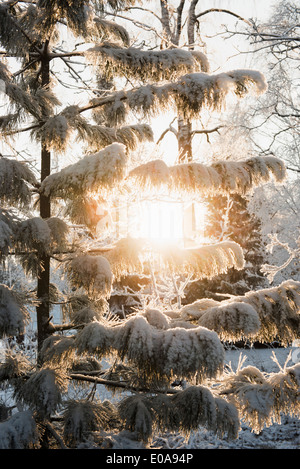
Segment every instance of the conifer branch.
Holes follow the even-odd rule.
[[[87,376],[84,374],[76,373],[72,373],[68,375],[70,379],[75,380],[85,381],[97,384],[101,384],[107,386],[121,388],[136,392],[148,392],[155,393],[155,390],[147,387],[141,387],[133,386],[125,382],[119,381],[113,381],[101,378],[91,376]],[[159,390],[159,394],[176,394],[180,391],[174,389],[167,388],[165,391]]]

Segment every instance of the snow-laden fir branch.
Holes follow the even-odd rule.
[[[82,254],[74,257],[71,261],[67,262],[65,267],[67,271],[69,279],[72,285],[78,288],[84,288],[91,297],[109,297],[111,292],[113,277],[109,263],[105,257],[101,256],[95,256]]]
[[[43,267],[40,261],[42,255],[51,255],[58,251],[64,252],[69,245],[68,236],[69,228],[65,222],[55,217],[51,217],[45,220],[40,217],[33,217],[16,223],[11,238],[11,244],[14,248],[15,255],[20,256],[20,262],[26,273],[37,277]]]
[[[64,153],[72,141],[75,133],[79,141],[84,141],[92,151],[98,151],[115,142],[123,144],[130,149],[136,149],[138,142],[145,141],[153,141],[153,133],[151,127],[146,124],[139,124],[123,126],[124,127],[113,128],[101,125],[97,125],[91,124],[80,114],[78,106],[68,106],[59,114],[50,117],[44,124],[33,129],[31,133],[34,138],[38,140],[42,140],[49,150],[55,151],[59,153]]]
[[[223,392],[236,407],[255,433],[260,433],[265,426],[268,427],[275,423],[281,424],[283,414],[289,415],[299,418],[300,414],[300,407],[298,398],[300,382],[300,365],[297,364],[291,367],[286,367],[281,373],[273,373],[268,376],[260,371],[256,367],[250,366],[238,370],[236,374],[232,373],[224,380],[223,386]]]
[[[196,71],[208,72],[209,68],[208,60],[202,52],[196,51],[188,51],[181,49],[170,49],[155,51],[146,51],[130,47],[128,48],[122,48],[118,45],[110,43],[103,43],[88,50],[87,54],[89,58],[95,62],[108,77],[122,74],[127,77],[138,79],[149,82],[150,81],[172,80],[185,73]]]
[[[49,90],[45,88],[41,88],[36,91],[34,95],[25,90],[18,84],[16,84],[14,78],[4,63],[0,63],[0,78],[3,82],[5,87],[5,94],[9,99],[11,105],[15,107],[17,112],[23,114],[23,113],[31,115],[35,119],[39,121],[43,120],[43,113],[44,115],[46,110],[48,114],[53,113],[54,107],[60,104],[60,103],[54,94]]]
[[[113,418],[117,419],[117,413],[114,406],[108,401],[101,402],[97,401],[92,402],[87,400],[70,400],[65,405],[65,409],[63,414],[64,436],[65,441],[70,445],[72,445],[81,441],[86,432],[90,432],[108,429],[109,425]]]
[[[72,252],[70,240],[68,239],[69,229],[68,225],[62,220],[56,217],[51,217],[48,219],[43,219],[39,217],[35,217],[22,220],[13,216],[7,211],[0,211],[0,259],[10,254],[17,256],[26,273],[35,277],[39,275],[43,266],[40,260],[42,255],[53,256],[58,253],[62,253],[70,251]]]
[[[197,162],[185,163],[172,166],[168,166],[163,160],[153,160],[136,167],[129,172],[128,178],[134,182],[137,186],[142,188],[146,191],[151,191],[166,187],[170,191],[176,193],[180,192],[187,193],[199,193],[203,195],[221,193],[235,193],[244,194],[250,191],[255,187],[263,183],[270,181],[272,176],[277,183],[284,182],[286,175],[286,170],[284,162],[274,157],[253,157],[246,160],[237,162],[231,161],[223,161],[207,165]]]
[[[201,382],[207,378],[217,376],[222,369],[224,357],[224,349],[216,333],[205,328],[199,327],[191,329],[180,328],[160,329],[153,326],[142,315],[138,315],[127,320],[121,325],[111,327],[99,322],[95,321],[84,327],[75,338],[75,349],[80,353],[91,353],[97,356],[102,357],[113,352],[117,354],[121,360],[126,360],[135,365],[146,383],[170,382],[174,377],[185,377],[197,383]]]
[[[112,189],[114,185],[123,180],[125,173],[126,159],[125,149],[123,145],[115,143],[96,153],[91,155],[87,155],[79,161],[62,169],[62,170],[45,178],[41,185],[41,193],[47,196],[54,196],[64,198],[75,198],[89,192],[98,192],[99,190]]]
[[[238,340],[248,336],[251,340],[270,343],[275,340],[280,340],[283,345],[290,345],[294,340],[298,338],[300,323],[300,283],[292,280],[288,280],[276,287],[269,288],[256,291],[251,291],[242,296],[232,297],[228,300],[217,302],[208,299],[202,300],[198,300],[190,305],[184,306],[181,310],[181,316],[183,320],[188,320],[198,326],[206,327],[217,332],[220,337],[224,340]]]
[[[225,273],[230,268],[234,268],[240,271],[244,266],[244,258],[242,248],[236,243],[232,241],[224,241],[219,243],[192,248],[179,248],[175,246],[166,246],[158,250],[161,260],[160,268],[167,270],[171,270],[172,272],[185,274],[190,273],[194,275],[198,278],[211,278],[221,273]]]
[[[203,386],[190,386],[186,390],[178,392],[172,396],[158,395],[154,396],[150,399],[138,394],[124,398],[118,405],[118,409],[120,417],[129,431],[136,432],[139,439],[147,442],[155,431],[175,431],[179,428],[185,434],[189,434],[192,430],[196,430],[201,426],[217,434],[221,438],[226,435],[229,439],[236,438],[239,430],[239,423],[238,414],[235,407],[224,400],[213,395],[209,389]]]
[[[67,391],[67,380],[66,375],[61,368],[60,370],[45,366],[32,373],[23,383],[23,385],[15,389],[15,398],[22,404],[27,406],[32,410],[36,412],[39,418],[47,418],[53,413],[62,402],[62,394]]]
[[[28,205],[32,198],[31,188],[37,185],[37,181],[33,173],[25,163],[12,159],[1,157],[0,160],[0,199],[2,203],[8,203],[23,207]]]
[[[95,27],[98,33],[98,38],[100,34],[104,38],[119,40],[124,46],[129,46],[130,39],[127,30],[123,27],[114,21],[109,21],[103,18],[99,17],[95,17],[94,20]]]
[[[147,240],[131,238],[125,238],[120,240],[106,252],[101,253],[110,263],[112,271],[116,279],[126,274],[135,272],[142,273],[150,251],[157,260],[160,272],[169,272],[186,274],[190,273],[194,275],[198,278],[210,278],[221,273],[225,273],[231,267],[241,270],[244,266],[244,258],[242,248],[236,243],[232,241],[226,241],[218,243],[191,248],[180,248],[176,245],[163,245]]]
[[[24,411],[15,413],[11,418],[5,421],[0,423],[0,449],[28,449],[33,448],[38,439],[38,430],[36,422],[33,416],[33,412],[29,410]]]
[[[1,284],[0,287],[0,337],[2,338],[6,336],[16,336],[20,334],[24,333],[26,324],[29,322],[29,311],[25,305],[26,301],[25,295],[14,290],[10,288],[5,285]]]
[[[127,115],[130,110],[143,115],[152,116],[163,110],[173,110],[180,113],[183,117],[193,119],[198,117],[203,108],[215,110],[221,110],[226,105],[226,96],[232,93],[240,98],[253,91],[257,94],[261,94],[265,92],[267,88],[267,84],[264,77],[260,72],[253,70],[243,70],[241,69],[213,75],[205,73],[193,73],[182,76],[176,81],[158,85],[150,84],[126,91],[117,92],[105,98],[98,98],[94,99],[86,106],[80,107],[80,113],[91,109],[102,108],[101,112],[109,121],[111,125],[118,125],[123,123]]]

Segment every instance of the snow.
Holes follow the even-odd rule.
[[[68,270],[70,280],[73,285],[79,288],[83,287],[88,291],[91,296],[100,298],[101,297],[108,297],[111,292],[113,277],[109,262],[105,257],[84,254],[74,257],[71,261]]]
[[[244,194],[251,191],[260,184],[271,181],[271,176],[277,183],[281,183],[285,180],[286,174],[285,166],[283,162],[277,158],[273,157],[253,157],[243,161],[220,161],[209,166],[198,162],[179,164],[173,166],[169,166],[161,160],[153,160],[136,167],[130,171],[128,178],[144,190],[152,189],[155,191],[162,186],[166,186],[169,191],[184,193],[197,193],[205,195],[218,192],[225,193],[233,193]]]
[[[61,197],[65,197],[72,198],[72,194],[75,196],[80,194],[82,197],[82,192],[89,191],[97,191],[112,188],[125,176],[125,168],[127,160],[125,152],[125,148],[123,144],[114,143],[94,154],[87,155],[77,162],[64,168],[60,171],[50,175],[44,179],[41,185],[41,191],[45,196],[53,195]]]
[[[166,79],[173,79],[184,73],[195,70],[199,70],[208,71],[208,62],[204,54],[196,54],[189,51],[174,48],[165,50],[150,50],[144,51],[133,47],[123,48],[115,44],[106,42],[92,48],[87,51],[87,56],[103,68],[103,64],[110,73],[117,73],[121,72],[126,75],[141,78],[147,77],[147,81],[152,80],[158,81]]]
[[[236,440],[227,440],[216,436],[214,432],[201,428],[192,432],[187,439],[178,434],[164,434],[156,436],[152,444],[153,448],[174,449],[194,449],[198,450],[209,449],[215,450],[220,449],[246,449],[250,450],[255,449],[300,449],[300,430],[299,419],[288,416],[283,416],[281,424],[275,423],[269,427],[264,429],[258,434],[253,433],[248,425],[242,421],[238,437]],[[278,373],[279,367],[273,359],[273,352],[275,354],[280,366],[284,365],[291,351],[296,350],[292,347],[275,349],[270,347],[261,349],[254,348],[241,350],[239,349],[230,349],[225,351],[225,366],[232,367],[235,371],[242,356],[246,358],[245,365],[252,365],[267,373]],[[292,360],[288,364],[294,364]]]

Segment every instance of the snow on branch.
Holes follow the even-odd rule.
[[[118,45],[110,43],[103,43],[92,48],[87,51],[87,56],[97,64],[108,76],[123,75],[127,77],[139,79],[147,82],[151,81],[172,80],[184,73],[201,70],[207,72],[209,67],[206,56],[200,52],[187,51],[182,49],[173,49],[153,51],[154,50],[146,51],[130,47],[128,48],[122,48]]]
[[[166,245],[141,239],[129,238],[123,238],[105,252],[101,253],[109,260],[111,268],[116,278],[119,278],[127,273],[137,272],[142,273],[150,251],[158,263],[161,272],[165,271],[185,274],[189,273],[194,275],[198,278],[211,278],[221,273],[225,273],[230,268],[243,269],[244,265],[244,258],[242,249],[238,244],[233,241],[225,241],[218,243],[192,248],[181,248],[176,245]]]
[[[16,385],[18,381],[23,382],[22,379],[25,376],[31,371],[32,365],[27,357],[21,353],[16,353],[6,349],[5,359],[3,363],[0,363],[0,382],[6,381],[10,382],[12,379]]]
[[[50,90],[43,88],[39,89],[32,95],[26,91],[18,84],[14,83],[14,78],[4,63],[0,63],[0,78],[4,83],[5,87],[4,91],[11,103],[16,109],[19,114],[24,112],[29,114],[39,121],[43,119],[43,112],[47,111],[50,113],[54,106],[59,105],[60,103],[54,94]]]
[[[125,168],[127,159],[125,153],[125,149],[123,145],[115,143],[94,154],[87,155],[77,162],[64,168],[60,171],[45,178],[41,185],[41,193],[47,196],[54,196],[69,199],[75,198],[83,195],[88,192],[92,192],[112,188],[119,182],[122,181],[125,175]]]
[[[66,152],[74,132],[77,134],[77,139],[85,142],[89,147],[97,151],[115,142],[123,144],[130,149],[135,149],[138,143],[146,140],[153,141],[153,133],[151,127],[146,124],[138,124],[117,128],[113,128],[101,125],[90,124],[82,115],[78,106],[73,105],[67,107],[57,115],[49,117],[43,125],[33,129],[32,134],[37,140],[42,140],[47,147],[49,151],[52,150],[61,153]]]
[[[110,265],[106,258],[102,256],[94,256],[86,254],[81,254],[83,255],[74,256],[73,259],[67,262],[65,267],[70,281],[72,285],[78,288],[83,288],[93,297],[109,297],[111,292],[113,276],[111,270]]]
[[[224,357],[224,349],[216,333],[205,328],[200,327],[188,329],[178,327],[165,330],[154,327],[141,315],[137,315],[121,325],[111,327],[96,321],[86,326],[83,330],[79,332],[75,340],[75,347],[81,353],[92,353],[101,356],[115,351],[121,360],[127,360],[138,368],[138,373],[149,383],[164,382],[167,378],[168,382],[175,377],[184,377],[198,383],[207,378],[217,376],[222,369]]]
[[[116,411],[114,405],[107,401],[102,402],[96,401],[92,402],[87,400],[69,400],[66,404],[63,416],[64,426],[64,439],[71,445],[81,442],[86,433],[87,432],[91,432],[109,428],[109,423],[114,418],[116,418]]]
[[[113,248],[106,252],[103,252],[103,256],[108,260],[112,270],[115,279],[120,279],[124,275],[131,273],[141,272],[143,271],[142,254],[144,243],[142,240],[131,238],[123,238],[116,242]]]
[[[276,423],[281,424],[282,414],[294,416],[299,418],[300,412],[300,407],[298,398],[300,381],[300,364],[293,365],[295,366],[285,368],[281,373],[273,373],[268,376],[260,372],[256,367],[250,366],[240,369],[236,374],[232,373],[225,380],[223,386],[223,392],[236,407],[255,433],[259,433],[264,428]]]
[[[125,46],[129,46],[130,39],[127,30],[123,27],[115,22],[106,20],[100,17],[96,17],[93,19],[95,27],[97,31],[98,36],[100,35],[103,37],[109,38],[116,39],[122,42]]]
[[[0,423],[0,449],[28,449],[32,447],[37,442],[38,438],[38,431],[35,419],[34,420],[33,413],[29,410],[21,412],[15,413],[10,419]]]
[[[82,112],[89,109],[95,109],[98,107],[102,107],[103,116],[109,116],[111,125],[123,123],[129,111],[133,111],[145,115],[151,116],[156,115],[158,111],[171,109],[175,112],[179,112],[183,117],[191,119],[198,118],[200,113],[204,107],[208,109],[217,110],[221,110],[226,105],[226,97],[231,93],[241,98],[252,91],[257,94],[261,94],[267,90],[267,84],[265,78],[260,72],[253,70],[237,70],[229,72],[212,75],[202,72],[187,74],[179,78],[178,81],[170,82],[160,85],[148,84],[135,89],[115,93],[105,99],[101,98],[93,99],[89,105],[81,109]]]
[[[5,203],[17,204],[19,206],[23,207],[29,204],[31,200],[31,193],[30,186],[37,186],[37,180],[32,172],[25,163],[12,159],[1,157],[0,160],[0,200]]]
[[[226,435],[229,438],[236,438],[239,430],[239,423],[238,414],[234,406],[228,403],[224,400],[214,396],[209,389],[203,386],[190,386],[185,390],[181,391],[171,396],[163,395],[157,395],[150,398],[138,394],[124,398],[118,405],[118,409],[121,420],[125,423],[125,428],[137,434],[139,439],[147,442],[155,431],[177,431],[179,427],[184,434],[189,434],[192,430],[196,430],[201,426],[215,433],[221,438]]]
[[[0,258],[7,255],[11,247],[13,242],[14,236],[15,221],[13,216],[6,210],[0,209]]]
[[[248,336],[252,340],[269,343],[275,340],[280,340],[284,345],[288,345],[298,338],[300,323],[300,283],[292,280],[287,280],[277,287],[248,292],[244,296],[232,297],[228,300],[212,303],[212,300],[199,300],[189,305],[184,306],[180,311],[182,319],[190,321],[196,325],[204,327],[216,331],[221,338],[225,340],[238,340]]]
[[[128,178],[133,180],[134,183],[146,191],[153,191],[163,187],[167,187],[169,191],[186,193],[215,194],[216,192],[225,194],[232,193],[244,194],[260,184],[270,181],[272,176],[277,183],[284,182],[286,175],[286,170],[284,162],[274,157],[253,157],[243,161],[236,162],[230,161],[223,161],[215,163],[209,166],[197,162],[185,163],[172,166],[168,166],[163,160],[153,160],[136,167],[129,172]]]
[[[235,268],[240,271],[244,266],[244,258],[242,249],[238,244],[233,241],[224,241],[215,244],[200,246],[202,247],[181,249],[176,246],[166,246],[160,251],[160,254],[164,268],[177,273],[189,273],[193,274],[198,278],[211,278],[218,274],[225,273],[230,268]]]
[[[236,341],[255,336],[258,332],[261,325],[259,316],[255,310],[251,305],[240,303],[233,303],[224,305],[216,306],[210,309],[201,316],[198,321],[198,324],[203,326],[218,333],[221,340]]]
[[[58,407],[62,402],[62,394],[67,391],[67,385],[68,381],[66,376],[62,369],[55,369],[48,366],[44,366],[31,374],[31,375],[27,380],[23,382],[23,385],[15,390],[15,398],[21,403],[27,406],[32,410],[36,412],[39,417],[46,418],[50,416]]]
[[[25,326],[29,319],[29,313],[25,305],[25,298],[22,294],[17,292],[10,288],[5,285],[1,284],[0,287],[0,338],[7,336],[16,336],[20,334],[24,333]]]

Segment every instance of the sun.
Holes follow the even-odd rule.
[[[156,242],[176,244],[181,246],[203,242],[206,220],[207,209],[204,203],[189,203],[169,197],[158,197],[149,199],[141,200],[135,210],[135,222],[131,223],[130,237],[141,238]]]
[[[140,209],[140,216],[139,237],[157,241],[173,241],[171,242],[179,241],[183,236],[183,216],[182,203],[176,201],[164,200],[154,200],[149,201],[142,201]]]

